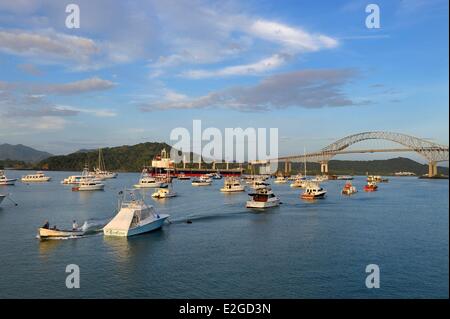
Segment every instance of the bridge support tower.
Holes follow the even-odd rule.
[[[323,161],[319,164],[321,164],[321,171],[322,175],[328,175],[328,161]]]
[[[438,174],[437,171],[437,163],[434,161],[430,161],[428,165],[429,165],[428,176],[429,177],[433,177],[437,175]]]

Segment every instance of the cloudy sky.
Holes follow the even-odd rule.
[[[0,0],[0,143],[21,143],[56,154],[64,154],[78,149],[156,141],[169,141],[170,131],[176,127],[192,128],[192,119],[202,119],[204,127],[279,127],[281,154],[303,153],[303,148],[316,151],[337,139],[353,133],[372,130],[397,131],[448,145],[449,124],[448,85],[448,0],[420,0],[376,1],[381,10],[381,29],[367,29],[365,23],[367,1],[196,1],[178,1],[34,0]],[[80,6],[81,28],[67,29],[65,8],[71,2]]]

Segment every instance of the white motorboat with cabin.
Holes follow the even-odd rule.
[[[155,191],[152,195],[153,198],[168,198],[177,196],[176,192],[173,191],[172,187],[168,186],[170,187],[164,188],[160,188]]]
[[[208,186],[212,184],[212,179],[210,178],[206,175],[203,175],[198,178],[199,179],[194,179],[191,184],[193,185],[191,186]]]
[[[157,179],[153,177],[148,174],[146,169],[145,168],[142,172],[138,183],[133,186],[136,188],[158,188],[162,186],[163,184],[163,182],[155,180]]]
[[[140,234],[161,228],[164,222],[170,216],[167,214],[159,214],[155,211],[154,207],[145,203],[141,194],[135,190],[126,190],[122,192],[122,198],[119,204],[119,211],[115,217],[103,228],[104,236],[113,236],[126,237]]]
[[[310,200],[313,199],[324,198],[327,192],[326,190],[321,187],[318,183],[313,182],[309,182],[305,190],[301,195],[301,198]]]
[[[277,177],[274,182],[274,183],[278,184],[282,184],[287,183],[287,179],[283,176],[277,176]]]
[[[245,186],[241,184],[239,179],[238,178],[228,177],[226,179],[225,177],[224,186],[219,190],[222,192],[228,193],[239,192],[245,191]]]
[[[181,173],[177,175],[177,179],[180,180],[190,180],[190,176],[185,175],[184,173]]]
[[[16,180],[18,179],[11,179],[7,178],[3,170],[0,170],[0,185],[10,185],[8,186],[15,185]]]
[[[251,196],[251,200],[247,201],[246,203],[246,207],[249,208],[268,208],[278,206],[280,205],[280,199],[276,196],[274,194],[270,187],[266,187],[262,188],[256,189],[254,193],[250,193],[249,196]]]
[[[33,182],[47,182],[51,180],[51,177],[45,175],[42,171],[39,171],[34,174],[30,174],[28,175],[22,176],[21,181],[24,182],[28,183]]]
[[[72,191],[92,191],[103,190],[105,185],[95,177],[93,177],[89,172],[89,170],[86,166],[82,173],[81,177],[77,185],[73,187],[72,186]]]

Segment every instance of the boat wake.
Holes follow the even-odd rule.
[[[195,221],[202,220],[208,220],[225,218],[238,216],[239,215],[246,214],[250,213],[247,211],[240,211],[236,212],[225,213],[207,214],[193,214],[178,218],[169,220],[169,223],[172,224],[186,223],[190,223],[195,220]]]

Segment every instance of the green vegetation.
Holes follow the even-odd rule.
[[[102,149],[103,157],[105,161],[107,169],[113,171],[141,171],[144,165],[150,165],[154,156],[160,153],[163,148],[170,150],[170,146],[165,143],[148,142],[130,146],[126,145],[122,146]],[[81,171],[86,163],[91,168],[97,167],[98,150],[90,150],[88,151],[81,151],[63,156],[52,156],[38,163],[37,166],[42,169],[55,170],[66,170]]]

